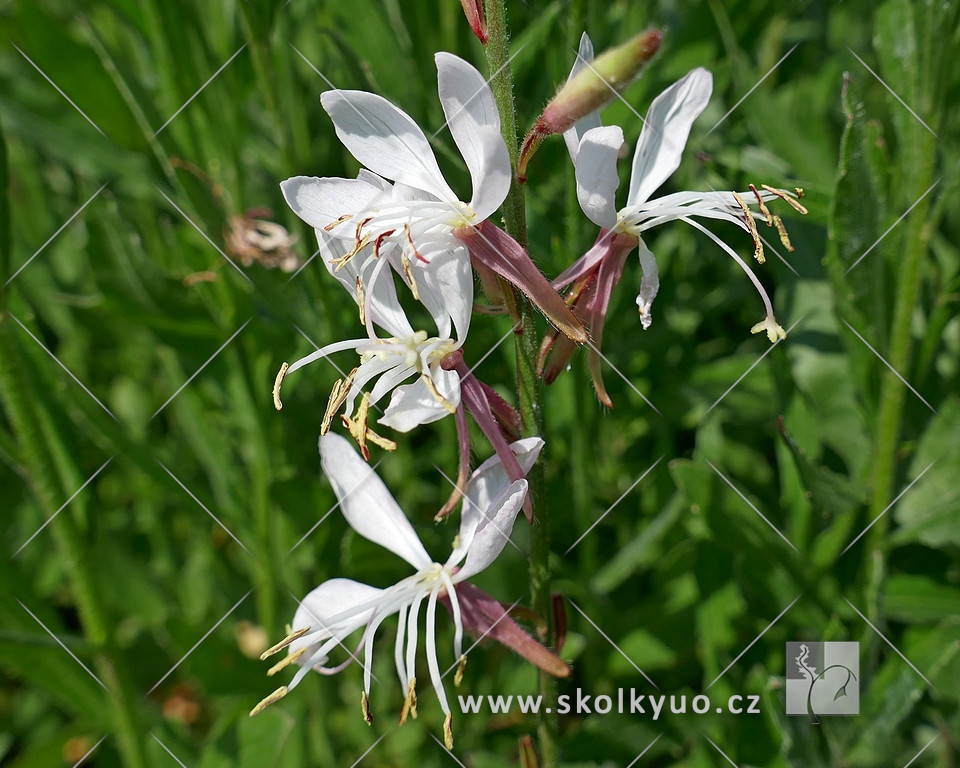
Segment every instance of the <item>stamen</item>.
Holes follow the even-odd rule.
[[[339,380],[334,384],[321,425],[320,434],[325,435],[329,431],[333,416],[344,403],[347,399],[355,378],[358,372],[359,368],[354,368],[344,380]]]
[[[405,226],[405,235],[408,243],[416,259],[425,264],[429,264],[431,262],[422,256],[417,249],[413,240],[410,226],[408,222]]]
[[[258,703],[250,712],[250,717],[257,715],[270,705],[281,699],[287,694],[288,690],[287,686],[281,686]]]
[[[260,655],[260,660],[264,660],[287,647],[296,640],[308,633],[312,627],[304,627],[289,634],[282,640],[273,646],[269,648]]]
[[[396,229],[392,229],[379,234],[374,242],[374,247],[373,251],[375,259],[379,259],[380,255],[380,250],[383,240],[395,233]]]
[[[351,219],[353,215],[349,214],[345,214],[329,224],[324,227],[324,231],[329,232],[341,224]]]
[[[368,699],[365,689],[361,694],[361,706],[364,719],[368,725],[372,725],[374,719],[371,711],[370,711]]]
[[[365,316],[365,298],[364,285],[361,277],[359,274],[356,279],[357,302],[359,309],[359,318],[361,325],[366,325]]]
[[[385,450],[391,451],[396,450],[397,444],[393,441],[383,437],[369,429],[367,422],[370,404],[369,393],[363,393],[356,418],[352,419],[341,414],[341,420],[355,440],[365,460],[369,462],[370,454],[367,444],[368,441]]]
[[[452,713],[448,712],[444,720],[443,731],[444,729],[444,742],[447,749],[452,751],[454,744],[452,730]]]
[[[758,206],[765,217],[768,226],[773,226],[774,218],[765,203],[757,188],[753,184],[749,184],[749,188],[754,194],[756,198]]]
[[[793,252],[795,250],[791,243],[787,232],[783,224],[782,219],[778,216],[774,216],[774,224],[776,227],[781,242],[788,251]]]
[[[266,676],[272,676],[298,660],[308,650],[308,646],[304,646],[286,657],[269,669]]]
[[[275,379],[273,390],[273,399],[275,408],[277,411],[281,411],[283,406],[280,397],[280,392],[283,380],[289,367],[288,363],[284,361]]]
[[[456,670],[454,681],[455,687],[459,687],[461,684],[463,679],[465,667],[467,662],[467,658],[465,655],[461,655],[459,661],[457,671]]]
[[[398,723],[402,726],[405,722],[408,714],[414,719],[418,718],[417,706],[416,683],[416,678],[411,678]]]
[[[420,300],[417,284],[413,274],[410,260],[405,250],[401,248],[400,254],[402,267],[413,296],[416,301]],[[418,257],[420,256],[416,251],[410,232],[409,225],[405,225],[405,234],[408,243]]]
[[[422,374],[423,380],[431,394],[443,408],[453,415],[456,411],[456,406],[455,406],[441,394],[432,378],[426,373]]]
[[[754,256],[758,263],[763,264],[765,260],[762,243],[760,239],[759,234],[754,217],[743,199],[735,191],[731,193],[744,214],[745,220],[755,244]]]
[[[770,187],[770,186],[764,184],[761,185],[763,189],[788,203],[792,207],[800,213],[804,215],[808,214],[808,210],[795,199],[782,190]],[[803,190],[796,187],[797,197],[803,197]]]

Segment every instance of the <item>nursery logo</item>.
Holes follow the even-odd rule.
[[[786,715],[808,715],[816,725],[822,715],[859,715],[859,642],[786,642]]]

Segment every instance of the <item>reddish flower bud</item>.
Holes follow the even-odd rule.
[[[655,28],[643,32],[622,45],[609,49],[570,77],[557,94],[548,104],[524,139],[518,165],[518,176],[523,182],[527,163],[546,136],[561,133],[569,129],[579,120],[601,108],[614,99],[639,73],[642,68],[658,51],[661,40],[661,32]]]
[[[485,45],[488,39],[487,30],[482,0],[461,0],[461,2],[465,15],[472,30],[481,43]]]

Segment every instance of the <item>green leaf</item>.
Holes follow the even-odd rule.
[[[946,617],[960,615],[960,589],[939,583],[925,576],[900,574],[892,576],[887,582],[884,602],[889,618],[909,622],[918,622],[937,621]]]
[[[960,474],[960,444],[957,440],[957,425],[960,421],[960,401],[950,400],[940,408],[921,437],[907,475],[912,479],[929,467],[923,478],[903,496],[894,509],[894,516],[900,527],[892,536],[893,543],[899,545],[917,542],[933,547],[942,548],[960,545],[960,488],[956,481]]]

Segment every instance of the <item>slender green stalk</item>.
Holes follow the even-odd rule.
[[[494,75],[491,85],[498,107],[503,134],[510,154],[512,167],[516,169],[519,147],[513,89],[512,71],[509,63],[508,34],[504,0],[486,0],[485,7],[488,32],[488,42],[485,49],[489,72]],[[543,416],[541,406],[541,383],[536,371],[537,348],[535,311],[527,299],[518,293],[516,299],[521,325],[516,336],[517,380],[518,404],[523,423],[524,435],[543,435]],[[549,513],[540,506],[543,495],[543,471],[537,464],[528,475],[531,497],[538,515],[531,531],[531,547],[529,568],[532,608],[546,618],[548,639],[554,636],[549,565],[550,539]],[[556,762],[556,686],[552,676],[540,671],[539,690],[543,704],[538,715],[538,732],[540,764],[543,768],[552,768]],[[514,173],[510,189],[503,206],[505,230],[525,247],[527,240],[524,189],[518,182]]]
[[[898,285],[887,361],[893,369],[904,374],[909,371],[913,354],[911,322],[920,294],[923,262],[926,256],[930,232],[927,225],[930,200],[929,195],[915,207],[909,218],[897,284]],[[902,381],[891,371],[886,371],[881,387],[877,433],[877,448],[874,459],[873,490],[868,519],[873,520],[879,517],[890,501],[896,474],[896,454],[899,446],[902,415],[906,388]],[[936,157],[936,139],[925,131],[915,133],[913,158],[914,164],[913,183],[910,190],[913,199],[919,198],[932,182]],[[889,516],[883,515],[871,529],[867,544],[869,549],[881,546],[888,528]]]

